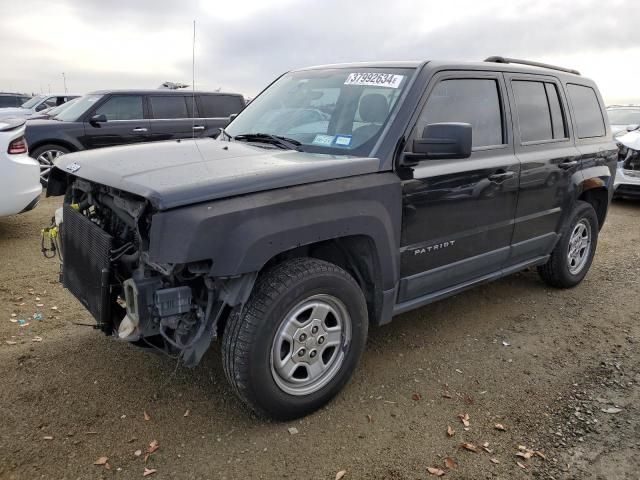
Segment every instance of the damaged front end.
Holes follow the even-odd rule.
[[[97,327],[109,335],[145,347],[151,347],[181,359],[189,366],[196,365],[216,335],[219,321],[233,308],[247,300],[237,292],[251,290],[237,287],[254,281],[256,276],[246,276],[235,279],[216,279],[209,276],[211,261],[207,260],[185,264],[157,263],[149,260],[148,251],[153,208],[147,200],[115,189],[76,178],[66,191],[60,226],[62,270],[62,283],[87,309],[97,321]]]

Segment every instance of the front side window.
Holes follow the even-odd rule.
[[[301,143],[301,149],[312,152],[364,156],[369,155],[380,137],[414,70],[409,68],[357,68],[353,67],[292,72],[284,75],[245,108],[226,130],[229,135],[234,136],[260,133],[285,137]]]
[[[436,123],[457,122],[472,124],[472,144],[474,148],[500,145],[504,143],[503,136],[502,118],[498,85],[497,81],[493,79],[470,79],[450,79],[444,80],[437,84],[429,97],[417,124],[414,136],[420,136],[425,126]]]
[[[152,113],[154,119],[173,119],[190,118],[185,97],[183,96],[166,95],[158,96],[153,95],[149,97],[151,105]]]
[[[601,137],[605,135],[606,130],[599,102],[593,89],[582,85],[568,84],[567,88],[574,111],[578,137],[583,138]]]
[[[102,105],[96,109],[94,115],[105,115],[108,121],[121,120],[139,120],[144,118],[143,111],[143,100],[142,96],[134,95],[121,95],[117,96],[113,96]]]
[[[521,143],[553,140],[566,138],[565,128],[561,105],[556,85],[549,82],[516,80],[512,82],[520,134]]]

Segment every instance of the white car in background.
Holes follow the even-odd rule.
[[[40,112],[48,108],[60,106],[72,99],[80,97],[79,95],[61,94],[38,95],[23,103],[20,107],[0,108],[0,119],[15,118],[29,118],[38,112]]]
[[[0,217],[21,213],[33,209],[38,203],[42,189],[40,181],[40,167],[37,161],[28,156],[28,147],[24,136],[26,123],[24,119],[10,119],[8,120],[0,120]]]

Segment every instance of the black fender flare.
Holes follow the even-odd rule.
[[[274,256],[298,247],[322,241],[359,235],[369,237],[373,242],[380,266],[382,288],[386,290],[394,288],[399,276],[399,255],[401,212],[401,186],[399,178],[391,172],[357,176],[253,194],[160,212],[153,215],[150,237],[149,256],[151,261],[159,263],[186,263],[205,260],[212,261],[210,276],[215,277],[231,277],[258,271]]]

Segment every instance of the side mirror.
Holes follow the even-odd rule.
[[[414,139],[411,152],[404,154],[403,164],[410,165],[425,160],[461,159],[470,157],[472,146],[472,128],[470,124],[466,123],[455,123],[442,123],[430,124],[425,127],[422,134],[422,138]]]
[[[43,104],[39,104],[35,109],[36,112],[39,112],[48,108],[49,108],[47,104],[45,103],[41,103]]]
[[[239,114],[235,113],[229,116],[229,123],[233,121],[238,115]]]
[[[107,123],[107,118],[105,114],[98,114],[100,115],[95,115],[90,118],[89,122],[92,124]]]
[[[639,124],[631,124],[626,127],[626,131],[629,132],[637,130],[640,126]]]

